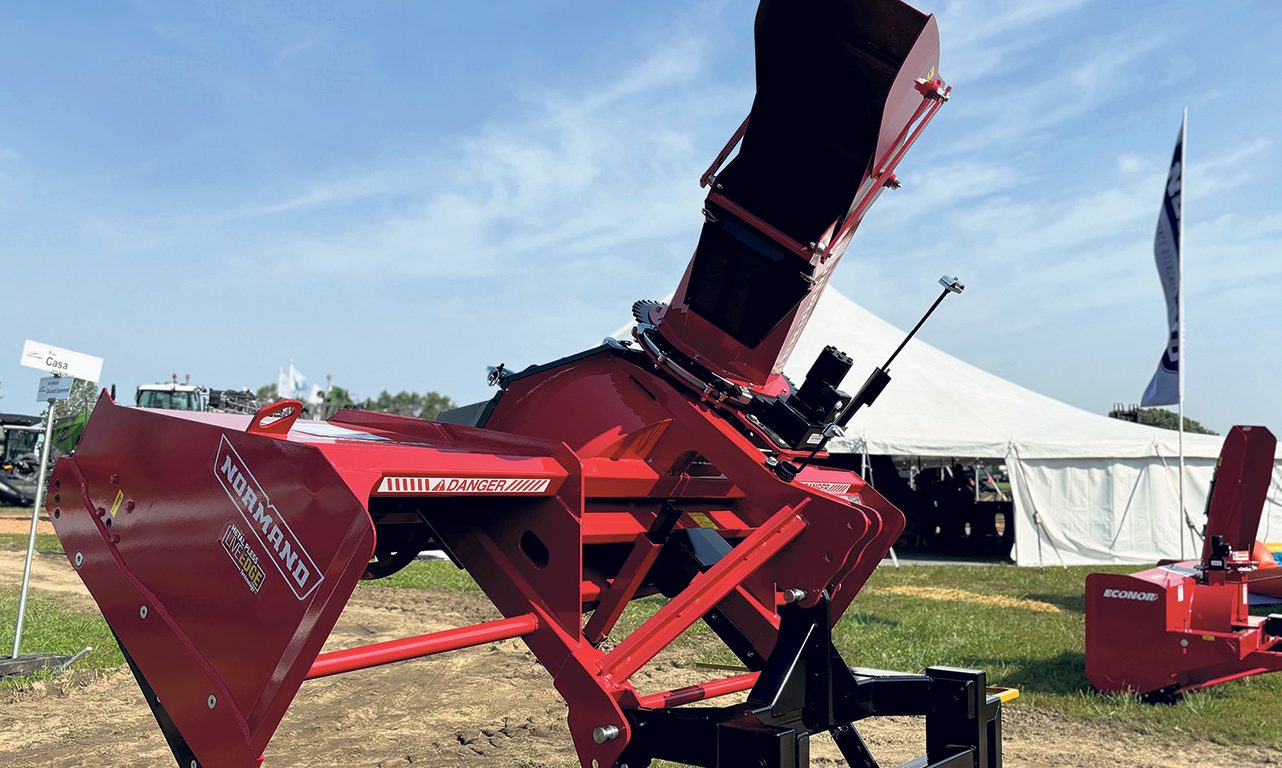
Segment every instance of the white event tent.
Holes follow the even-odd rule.
[[[1178,433],[1131,423],[1088,412],[1030,390],[971,365],[915,338],[890,366],[891,383],[872,407],[860,410],[841,437],[829,442],[830,451],[928,459],[982,460],[1005,463],[1011,482],[1015,516],[1015,561],[1020,565],[1147,563],[1182,555],[1199,557],[1201,542],[1182,520],[1179,510]],[[906,334],[827,286],[785,369],[798,384],[824,345],[834,345],[852,357],[855,363],[842,388],[853,394],[876,365],[881,365]],[[1200,531],[1205,522],[1204,506],[1223,437],[1185,434],[1186,467],[1185,507],[1188,519]],[[1282,540],[1282,452],[1280,448],[1260,530],[1261,540]],[[614,335],[629,338],[630,325]]]
[[[1015,509],[1015,561],[1021,565],[1144,563],[1180,556],[1182,534],[1186,557],[1200,556],[1201,543],[1181,520],[1179,509],[1178,433],[1131,423],[1088,412],[1037,393],[967,363],[915,338],[890,367],[891,383],[873,406],[859,411],[843,436],[830,442],[831,450],[908,457],[999,460],[1008,467]],[[833,344],[853,358],[854,366],[842,387],[853,394],[874,367],[883,363],[906,334],[829,287],[817,306],[785,369],[798,384],[824,345]],[[1222,437],[1186,434],[1184,440],[1186,463],[1185,509],[1199,531],[1205,522],[1204,506]],[[1259,538],[1282,541],[1282,453],[1280,449]]]

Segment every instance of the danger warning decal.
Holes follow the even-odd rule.
[[[550,485],[550,478],[478,477],[468,478],[446,477],[393,477],[384,477],[377,492],[381,494],[475,494],[480,495],[503,494],[546,494]]]
[[[851,487],[850,483],[809,482],[808,482],[803,481],[803,484],[824,492],[836,495],[840,495],[848,493]]]
[[[851,493],[852,483],[837,483],[810,481],[803,481],[803,484],[823,492],[838,496],[856,504],[864,504],[860,493]]]

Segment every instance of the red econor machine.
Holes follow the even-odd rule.
[[[352,410],[324,422],[298,421],[299,402],[279,402],[252,416],[134,410],[100,399],[75,454],[57,464],[47,507],[66,552],[105,614],[181,767],[256,766],[286,709],[306,680],[508,638],[523,638],[567,703],[570,732],[583,767],[645,766],[658,759],[719,768],[808,766],[808,736],[830,731],[851,766],[877,766],[853,724],[876,715],[925,715],[925,753],[913,766],[1000,766],[1000,698],[987,692],[984,672],[940,667],[916,675],[850,669],[831,644],[829,632],[901,532],[905,517],[852,472],[824,467],[823,441],[886,385],[884,366],[854,399],[838,389],[851,359],[828,347],[798,388],[782,375],[782,367],[857,225],[884,188],[898,186],[893,170],[949,95],[937,72],[939,45],[935,19],[895,0],[764,0],[757,14],[757,95],[749,117],[702,180],[710,188],[698,247],[671,304],[637,302],[635,336],[520,372],[493,369],[496,397],[430,422]],[[474,578],[504,618],[480,626],[321,654],[320,649],[359,580],[387,577],[427,548],[441,548]],[[748,669],[746,673],[674,691],[640,691],[629,679],[698,620],[706,623]],[[667,605],[625,637],[611,634],[631,599],[666,595]],[[683,704],[746,690],[743,704],[689,708]]]
[[[1086,581],[1086,675],[1093,686],[1104,692],[1129,691],[1150,699],[1165,700],[1186,692],[1253,675],[1282,670],[1282,615],[1256,617],[1249,614],[1250,594],[1277,595],[1282,592],[1282,572],[1264,546],[1255,541],[1272,476],[1277,439],[1264,427],[1235,426],[1226,438],[1215,473],[1207,506],[1206,542],[1201,560],[1167,562],[1134,574],[1091,574]]]

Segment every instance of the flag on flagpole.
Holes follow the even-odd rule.
[[[292,358],[289,362],[288,369],[278,368],[278,397],[285,399],[301,399],[309,394],[309,383],[307,377],[295,367]]]
[[[280,399],[287,399],[292,397],[292,383],[290,378],[286,373],[282,366],[278,370],[277,397]]]
[[[1166,299],[1168,320],[1168,341],[1157,368],[1141,399],[1141,406],[1173,405],[1181,402],[1182,388],[1181,358],[1182,334],[1180,291],[1182,275],[1181,240],[1183,161],[1183,151],[1186,127],[1182,124],[1169,172],[1155,236],[1154,251],[1156,266]]]

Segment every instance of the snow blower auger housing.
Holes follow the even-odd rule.
[[[1086,583],[1086,677],[1101,692],[1130,692],[1152,700],[1169,700],[1183,693],[1258,674],[1282,671],[1282,615],[1260,617],[1249,614],[1251,593],[1277,594],[1282,583],[1282,570],[1276,567],[1266,549],[1255,541],[1271,481],[1277,441],[1264,426],[1234,426],[1225,439],[1208,497],[1206,539],[1201,560],[1160,562],[1156,567],[1131,574],[1089,574]]]
[[[718,768],[799,768],[808,765],[808,736],[829,731],[851,766],[877,766],[853,724],[872,715],[924,715],[926,752],[913,766],[1000,766],[1000,707],[980,671],[939,667],[917,675],[851,669],[832,645],[831,629],[901,532],[905,517],[853,473],[825,465],[824,441],[889,380],[882,368],[856,398],[838,389],[852,362],[838,350],[826,348],[799,388],[782,376],[783,364],[855,228],[881,191],[898,185],[893,169],[949,95],[938,73],[936,20],[895,0],[764,0],[757,16],[758,93],[749,117],[702,179],[710,188],[700,242],[671,305],[638,301],[634,337],[516,373],[494,368],[495,398],[428,421],[348,410],[325,422],[300,421],[298,401],[281,401],[248,416],[122,408],[102,396],[74,454],[55,467],[48,508],[66,552],[110,623],[181,768],[256,766],[290,702],[307,680],[509,638],[522,638],[568,704],[569,729],[583,768],[642,768],[657,759]],[[442,549],[479,584],[503,618],[482,625],[320,654],[320,649],[359,580],[389,576],[430,547]],[[671,691],[638,691],[632,675],[700,620],[742,661],[743,673]],[[629,601],[658,593],[669,600],[630,634],[614,631]],[[746,702],[719,708],[682,705],[744,691]]]

